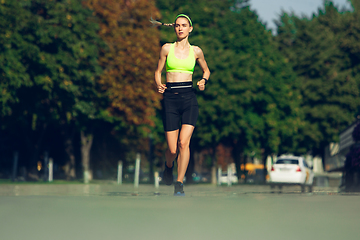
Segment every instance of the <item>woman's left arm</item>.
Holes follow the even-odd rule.
[[[203,73],[203,78],[206,78],[204,79],[209,80],[210,75],[210,71],[207,64],[202,50],[201,49],[201,48],[194,46],[194,50],[196,57],[196,59],[198,63],[202,69]],[[197,84],[199,88],[199,90],[203,91],[205,89],[205,85],[206,81],[203,79],[201,79],[201,80],[197,82]]]

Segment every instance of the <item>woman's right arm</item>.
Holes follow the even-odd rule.
[[[161,74],[163,69],[165,65],[166,59],[169,52],[170,44],[164,44],[161,49],[157,68],[155,72],[155,80],[157,87],[159,93],[164,93],[165,89],[166,89],[166,85],[161,83]]]

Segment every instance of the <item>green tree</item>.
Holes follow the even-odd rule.
[[[323,10],[319,10],[319,13],[311,19],[305,18],[301,19],[295,16],[284,13],[278,25],[278,35],[276,39],[278,42],[280,50],[292,65],[297,75],[297,81],[300,81],[299,87],[302,97],[302,109],[305,115],[305,125],[301,129],[298,140],[303,149],[312,150],[313,155],[323,155],[324,148],[331,142],[338,140],[339,133],[354,120],[357,113],[357,109],[360,103],[358,98],[359,92],[359,79],[358,75],[354,74],[354,69],[358,68],[358,63],[351,53],[355,47],[347,45],[348,34],[357,28],[349,28],[353,21],[357,11],[340,13],[332,2],[326,2]]]
[[[228,12],[218,23],[221,30],[214,38],[221,39],[227,52],[218,54],[217,56],[224,55],[228,58],[220,61],[223,66],[220,71],[215,69],[218,73],[218,79],[213,82],[214,86],[208,87],[209,92],[204,92],[204,105],[216,109],[216,112],[209,110],[207,118],[202,125],[206,125],[207,120],[213,117],[211,121],[219,132],[212,135],[217,138],[215,142],[225,140],[233,145],[236,154],[234,156],[239,172],[240,168],[239,158],[242,153],[249,155],[253,152],[257,153],[257,158],[265,157],[269,154],[293,150],[296,146],[296,141],[291,141],[301,123],[301,114],[299,110],[299,96],[296,89],[295,76],[293,72],[279,52],[275,48],[272,36],[258,20],[258,16],[246,7]],[[213,99],[207,98],[208,93]],[[207,134],[212,130],[206,129]]]
[[[0,89],[0,110],[1,117],[12,114],[11,104],[13,104],[19,101],[16,91],[23,86],[31,86],[32,83],[21,60],[22,52],[29,47],[22,37],[19,32],[26,24],[23,20],[29,18],[28,14],[22,9],[17,1],[6,3],[4,2],[0,4],[0,27],[0,50],[2,54],[0,56],[0,72],[1,76]],[[22,48],[12,46],[16,46],[20,45]]]
[[[73,136],[86,126],[89,120],[97,118],[100,111],[98,104],[99,97],[95,87],[96,76],[100,73],[101,69],[97,62],[98,50],[101,40],[97,34],[98,26],[96,20],[89,9],[84,8],[80,0],[73,1],[18,0],[14,1],[2,1],[1,8],[3,13],[1,17],[5,19],[8,24],[2,29],[8,42],[1,48],[3,59],[17,59],[17,63],[13,65],[13,70],[6,68],[2,72],[5,79],[9,82],[14,78],[11,74],[17,74],[16,78],[24,83],[18,84],[14,80],[12,91],[12,101],[8,101],[6,113],[12,112],[4,118],[11,126],[25,129],[25,132],[45,131],[48,125],[59,126],[62,130],[64,138],[65,149],[70,159],[69,177],[75,177],[75,158],[73,146]],[[39,134],[32,135],[39,140],[35,141],[30,134],[26,134],[29,144],[42,141]]]

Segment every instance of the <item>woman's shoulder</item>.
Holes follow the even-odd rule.
[[[162,46],[161,51],[162,53],[166,55],[169,53],[171,45],[173,44],[170,43],[166,43]]]
[[[161,47],[164,49],[169,49],[173,43],[166,43]]]
[[[162,47],[162,51],[166,51],[167,53],[169,51],[172,44],[173,43],[165,43]]]
[[[191,45],[195,51],[200,51],[198,50],[202,51],[201,48],[195,45]]]
[[[202,49],[200,47],[193,45],[192,46],[194,51],[197,56],[204,54],[203,53]]]

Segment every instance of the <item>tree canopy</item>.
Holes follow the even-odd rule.
[[[149,16],[158,17],[159,14],[152,1],[144,0],[135,1],[97,0],[92,0],[87,3],[94,11],[94,14],[101,19],[99,35],[106,42],[108,47],[102,50],[99,62],[104,69],[104,73],[100,78],[99,83],[109,100],[109,110],[113,115],[122,119],[126,125],[143,125],[141,124],[154,125],[155,108],[159,108],[159,102],[160,96],[155,90],[153,78],[153,72],[157,61],[157,57],[159,49],[159,38],[157,29],[150,27],[149,20]]]
[[[40,151],[44,149],[56,151],[56,147],[63,146],[70,159],[73,171],[75,166],[72,140],[77,129],[83,128],[93,119],[98,118],[101,111],[100,97],[96,87],[96,79],[102,71],[98,63],[99,48],[103,43],[97,33],[98,29],[97,20],[89,9],[83,7],[81,1],[53,1],[35,0],[31,1],[17,0],[15,1],[2,1],[1,8],[2,27],[1,39],[5,44],[1,46],[1,61],[5,63],[0,67],[3,78],[1,82],[2,92],[2,119],[1,123],[6,132],[12,132],[10,141],[15,143],[14,149],[25,148],[27,153],[20,156],[23,160],[27,159],[24,165],[34,168],[36,163],[39,159]],[[57,129],[62,134],[63,142],[53,138],[50,142],[44,139],[49,128],[53,130]]]
[[[300,133],[298,140],[304,149],[312,150],[314,155],[322,153],[325,146],[331,142],[338,140],[339,133],[354,120],[358,113],[359,99],[359,79],[358,70],[359,62],[356,53],[357,39],[352,32],[358,28],[356,19],[359,13],[356,8],[351,12],[339,12],[332,2],[326,2],[323,9],[311,19],[302,18],[284,13],[279,23],[277,40],[281,51],[288,60],[296,73],[302,97],[301,107],[305,115],[305,126]]]

